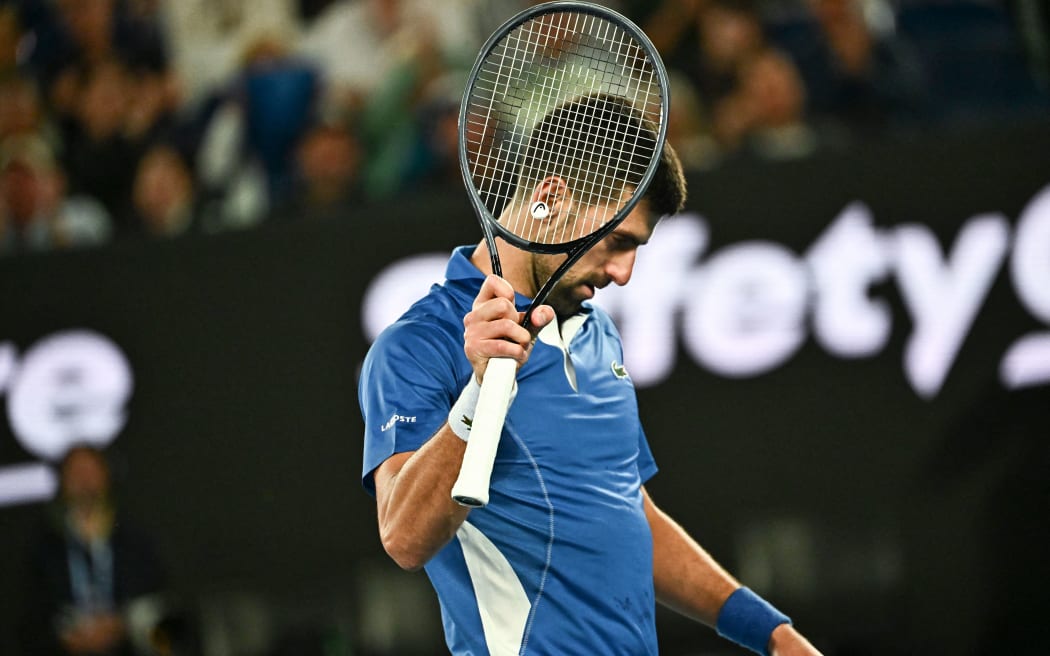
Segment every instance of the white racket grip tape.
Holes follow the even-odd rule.
[[[470,507],[482,507],[488,504],[489,496],[489,484],[501,433],[510,403],[517,370],[517,361],[511,358],[492,358],[487,364],[465,451],[458,478],[451,491],[452,498],[459,504]]]

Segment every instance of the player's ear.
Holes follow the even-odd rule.
[[[555,218],[566,209],[569,203],[568,192],[568,185],[560,176],[548,176],[536,186],[530,198],[530,212],[533,218],[540,219]]]

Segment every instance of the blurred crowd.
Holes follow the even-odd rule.
[[[338,218],[365,204],[432,187],[459,186],[456,120],[466,74],[485,38],[504,20],[532,2],[515,0],[0,0],[0,254],[53,250],[126,240],[221,232],[269,222]],[[736,158],[790,159],[884,135],[904,135],[931,127],[1046,115],[1050,72],[1049,9],[1040,0],[732,0],[604,1],[640,23],[651,37],[671,70],[673,104],[669,136],[689,168],[706,169]]]

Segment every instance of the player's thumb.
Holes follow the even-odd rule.
[[[552,307],[548,305],[540,305],[533,310],[530,317],[530,322],[531,330],[534,335],[545,326],[553,321],[555,313]]]

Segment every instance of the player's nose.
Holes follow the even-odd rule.
[[[636,250],[631,250],[618,253],[609,259],[605,268],[605,272],[612,281],[619,286],[627,285],[632,275],[635,262]]]

